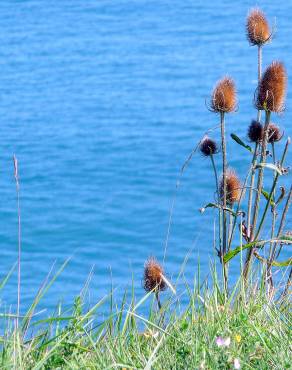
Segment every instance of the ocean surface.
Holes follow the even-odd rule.
[[[19,167],[22,235],[21,295],[22,313],[29,306],[52,266],[55,272],[69,256],[70,262],[43,299],[40,307],[53,311],[59,300],[69,307],[92,271],[90,298],[93,303],[107,294],[113,285],[117,301],[134,280],[137,298],[143,295],[141,283],[144,261],[152,254],[162,261],[172,205],[173,211],[165,262],[165,268],[169,277],[175,279],[187,254],[191,253],[185,271],[185,280],[191,283],[200,260],[202,276],[207,275],[213,256],[213,223],[215,214],[211,209],[201,214],[198,209],[214,199],[214,181],[210,162],[196,153],[183,175],[175,198],[176,183],[183,163],[206,131],[218,125],[219,117],[206,108],[215,81],[227,74],[235,78],[238,94],[238,111],[227,116],[227,135],[234,131],[244,140],[250,120],[256,116],[253,99],[257,78],[257,49],[248,45],[245,33],[245,17],[255,1],[214,0],[210,2],[199,0],[71,0],[53,1],[29,0],[25,1],[1,0],[0,5],[0,226],[1,280],[17,260],[17,207],[12,156],[16,155]],[[263,50],[264,67],[277,58],[285,63],[290,78],[285,112],[272,119],[285,130],[285,136],[291,135],[292,109],[291,91],[292,61],[292,1],[258,1],[257,5],[262,6],[275,32],[274,41]],[[249,154],[229,139],[228,144],[229,164],[237,170],[242,179],[248,167]],[[16,269],[1,294],[1,310],[13,308],[17,297],[17,277]],[[230,270],[231,281],[236,278],[239,267],[235,263]],[[220,138],[216,128],[212,133],[212,138]],[[291,212],[287,219],[287,228],[291,228]],[[283,179],[286,185],[291,183],[291,176]],[[276,147],[277,154],[283,147],[283,142]],[[292,164],[291,150],[286,163]],[[281,258],[289,256],[286,250]]]

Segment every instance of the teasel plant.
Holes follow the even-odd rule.
[[[262,75],[262,50],[264,45],[272,39],[272,33],[269,24],[263,11],[258,8],[253,8],[249,13],[247,17],[246,24],[246,32],[247,38],[251,46],[256,46],[258,51],[257,56],[257,68],[258,74],[257,89],[259,89],[261,79]],[[255,176],[255,172],[254,168],[256,164],[257,160],[257,155],[258,149],[262,139],[263,133],[263,128],[261,124],[261,109],[257,108],[257,119],[252,121],[249,127],[248,132],[248,136],[251,142],[255,142],[254,152],[252,161],[252,165],[250,182],[248,206],[247,225],[247,229],[250,234],[251,220],[251,211],[253,196],[253,191]]]
[[[221,145],[222,159],[222,175],[219,182],[213,154],[219,151],[209,137],[204,137],[200,143],[200,150],[203,155],[211,157],[216,183],[217,203],[209,203],[201,208],[201,212],[210,207],[219,209],[219,235],[218,242],[215,247],[222,265],[224,288],[228,295],[228,265],[235,256],[246,250],[245,260],[241,258],[243,281],[248,282],[250,268],[254,257],[263,264],[265,273],[265,282],[269,288],[273,285],[272,272],[272,266],[283,267],[292,266],[292,258],[279,263],[278,258],[284,245],[292,243],[292,237],[284,232],[286,219],[291,201],[291,189],[287,192],[284,186],[277,187],[280,178],[289,171],[285,166],[285,160],[290,144],[290,137],[286,139],[285,146],[282,154],[277,159],[276,147],[283,138],[284,133],[272,120],[275,114],[284,112],[287,80],[286,69],[281,61],[273,61],[262,74],[262,47],[272,38],[272,33],[263,12],[258,9],[254,9],[249,14],[246,27],[249,44],[258,46],[258,81],[254,96],[254,105],[258,113],[256,118],[252,119],[247,131],[248,140],[253,146],[247,144],[235,134],[231,134],[232,139],[247,150],[251,156],[249,169],[242,184],[234,169],[228,168],[225,131],[225,121],[226,113],[234,112],[237,108],[235,85],[231,77],[225,77],[217,83],[213,91],[209,109],[214,112],[220,114]],[[271,189],[267,191],[264,187],[264,176],[269,177],[269,173],[273,173]],[[233,247],[237,228],[239,229],[240,246]],[[269,239],[265,240],[262,235],[270,227]],[[261,122],[261,112],[264,112],[264,123]],[[268,253],[265,248],[266,244],[270,246]],[[259,255],[263,248],[264,256]],[[272,214],[269,218],[268,209]],[[267,221],[272,221],[270,226]],[[227,226],[227,217],[229,221]]]
[[[220,221],[220,227],[222,224],[222,238],[222,243],[219,247],[219,256],[220,256],[223,268],[223,273],[225,289],[227,291],[227,286],[228,276],[227,267],[223,260],[227,250],[228,241],[227,218],[227,165],[228,167],[227,158],[225,126],[225,115],[235,111],[237,105],[235,84],[232,78],[228,76],[225,76],[216,84],[213,90],[211,100],[210,109],[211,111],[220,115],[221,146],[222,156],[222,178],[220,188],[220,194],[222,209],[222,211],[219,215],[220,220],[222,213],[222,222]],[[219,226],[219,233],[221,229]]]
[[[169,287],[173,294],[177,294],[175,289],[168,279],[167,279],[163,268],[154,257],[150,257],[145,263],[144,268],[144,273],[143,284],[144,288],[147,293],[152,292],[156,295],[155,296],[159,310],[162,308],[160,297],[160,293]]]
[[[271,126],[271,114],[282,112],[284,108],[287,80],[286,70],[281,62],[275,61],[268,66],[261,79],[257,92],[256,103],[256,107],[264,111],[265,113],[265,125],[264,123],[261,145],[261,150],[259,164],[254,167],[258,172],[256,191],[255,199],[253,207],[253,213],[249,233],[251,242],[255,241],[259,235],[264,221],[263,216],[257,229],[257,222],[259,211],[261,197],[263,189],[264,170],[266,166],[267,152],[267,147],[269,140],[269,134]],[[244,277],[247,278],[250,264],[255,248],[252,248],[248,251],[244,268]],[[267,201],[270,202],[277,184],[279,173],[274,176],[273,187],[272,185],[273,191],[270,193]],[[287,153],[290,140],[288,140],[286,145],[284,151],[280,164],[282,167]],[[268,206],[266,205],[264,213],[264,218],[266,215],[266,210]]]

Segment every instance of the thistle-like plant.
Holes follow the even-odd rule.
[[[286,218],[291,200],[291,187],[288,193],[282,185],[279,194],[277,187],[280,177],[287,174],[288,170],[285,166],[285,160],[290,142],[288,138],[282,155],[277,159],[275,146],[283,138],[283,132],[278,126],[271,122],[271,115],[284,111],[287,81],[286,70],[282,62],[275,61],[268,65],[262,76],[262,48],[271,38],[270,27],[263,12],[258,9],[253,9],[248,16],[246,26],[247,36],[250,44],[258,46],[258,81],[254,100],[257,111],[257,119],[253,119],[248,127],[247,134],[249,140],[254,146],[247,145],[235,134],[231,135],[234,140],[251,154],[251,161],[250,168],[242,184],[235,171],[228,168],[225,131],[225,115],[236,110],[236,93],[234,81],[229,77],[225,77],[216,84],[212,94],[210,106],[212,111],[220,114],[220,118],[222,161],[222,175],[220,185],[218,182],[216,164],[212,155],[217,151],[213,141],[205,137],[200,144],[200,151],[206,156],[211,156],[216,182],[217,204],[209,203],[205,208],[213,206],[219,209],[219,232],[218,243],[216,247],[223,268],[224,286],[227,289],[228,273],[227,264],[237,254],[246,249],[247,253],[243,269],[243,274],[247,283],[253,256],[265,264],[268,275],[268,285],[272,285],[272,266],[288,266],[292,264],[291,259],[283,262],[276,261],[285,243],[292,244],[291,236],[283,235]],[[264,176],[272,175],[272,185],[270,191],[264,190]],[[268,244],[270,245],[269,258],[265,259],[258,252]],[[266,240],[262,239],[262,231],[270,228],[270,239]],[[241,246],[233,248],[235,234],[241,240]],[[278,207],[281,202],[285,202],[282,214],[278,218]],[[261,123],[261,112],[265,113],[265,121]],[[267,217],[269,208],[273,217]],[[235,233],[239,229],[239,236]],[[270,220],[272,225],[267,226]],[[245,203],[246,193],[248,199]],[[229,222],[227,226],[227,218],[229,218]],[[267,168],[272,171],[265,171]],[[246,244],[242,243],[245,239]]]
[[[172,291],[175,295],[175,290],[172,285],[166,277],[163,268],[157,261],[154,257],[150,257],[146,262],[144,268],[144,275],[143,282],[144,288],[146,292],[154,292],[157,302],[159,309],[161,309],[161,303],[159,295],[162,291],[166,290],[168,286]]]

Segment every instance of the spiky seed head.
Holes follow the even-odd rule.
[[[252,9],[249,14],[247,18],[246,28],[247,36],[248,39],[251,45],[256,45],[260,46],[266,43],[269,39],[271,34],[270,32],[269,25],[267,21],[264,13],[259,9]]]
[[[235,203],[239,201],[241,193],[241,185],[240,181],[238,177],[233,169],[228,169],[226,172],[226,201],[228,205],[232,205]],[[220,184],[220,195],[223,200],[223,179],[222,177]]]
[[[284,108],[285,97],[286,93],[287,77],[286,71],[284,65],[278,61],[274,61],[265,71],[261,79],[258,90],[257,103],[257,108],[267,110],[273,112],[281,112]]]
[[[268,127],[268,142],[271,143],[277,142],[280,141],[283,136],[283,132],[281,132],[280,128],[274,124],[272,123],[270,123]]]
[[[218,82],[213,90],[212,94],[211,109],[215,112],[219,113],[220,112],[228,113],[234,111],[236,108],[236,93],[235,84],[232,78],[228,77],[225,77]]]
[[[249,124],[248,133],[248,137],[251,142],[255,142],[259,143],[262,139],[263,133],[263,127],[260,122],[256,121],[257,120],[252,120],[250,126]]]
[[[166,285],[163,279],[162,280],[162,275],[164,274],[162,266],[161,266],[153,256],[146,261],[144,268],[144,289],[148,292],[149,292],[155,289],[157,291],[162,291],[166,289]]]
[[[202,140],[200,144],[200,150],[203,155],[206,156],[214,155],[214,154],[218,153],[218,146],[216,142],[214,140],[207,136],[205,136]]]

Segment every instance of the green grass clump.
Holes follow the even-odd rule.
[[[0,369],[7,369],[213,369],[234,369],[234,361],[239,361],[241,369],[289,369],[291,365],[291,354],[289,325],[291,318],[287,299],[279,301],[269,300],[264,288],[259,287],[250,292],[243,289],[244,285],[241,277],[228,300],[214,279],[214,290],[195,283],[193,290],[187,285],[181,295],[172,295],[165,299],[160,310],[156,306],[155,296],[150,291],[139,302],[135,302],[134,292],[128,305],[126,294],[120,305],[114,304],[113,292],[90,308],[86,307],[84,300],[84,292],[76,298],[71,311],[65,310],[59,305],[54,316],[37,321],[31,309],[19,322],[19,327],[13,324],[13,317],[7,315],[6,332],[1,339]],[[107,318],[102,321],[98,320],[99,312],[105,312],[105,305],[111,307]],[[227,345],[218,346],[217,342],[221,338]],[[39,302],[40,294],[34,302],[34,309]],[[182,299],[187,303],[180,309]],[[146,317],[142,312],[150,312]]]

